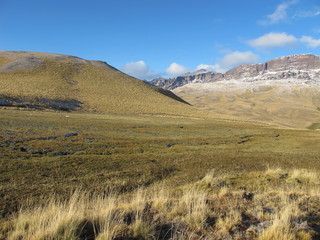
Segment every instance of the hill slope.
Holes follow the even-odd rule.
[[[180,87],[174,89],[173,92],[195,106],[207,110],[217,113],[230,115],[244,117],[254,120],[263,121],[288,127],[303,128],[319,125],[320,121],[320,57],[309,54],[304,54],[278,58],[262,64],[242,65],[230,70],[219,78],[212,80],[193,78],[192,82]]]
[[[280,83],[269,85],[262,83],[253,85],[239,86],[235,83],[220,83],[190,84],[186,85],[180,88],[175,89],[174,92],[199,108],[221,114],[242,117],[253,120],[266,122],[288,127],[301,128],[305,128],[320,122],[320,87],[313,86],[313,87],[308,86],[294,85],[289,86],[280,84]]]
[[[96,61],[90,61],[67,55],[27,52],[0,51],[0,105],[9,107],[13,106],[46,109],[71,110],[78,110],[127,114],[154,114],[177,115],[192,115],[194,109],[181,99],[168,91],[151,86],[141,81],[131,77],[121,72],[104,62]]]

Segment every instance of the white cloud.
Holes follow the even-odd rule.
[[[281,47],[291,45],[297,42],[297,38],[295,36],[287,34],[288,33],[276,33],[273,32],[266,34],[258,38],[248,41],[248,44],[253,47],[258,48],[262,48]]]
[[[307,46],[313,48],[320,47],[320,39],[315,39],[310,36],[301,36],[303,37],[299,40],[302,42],[307,44]]]
[[[128,63],[124,65],[121,69],[121,70],[127,74],[139,79],[146,80],[150,80],[155,78],[160,77],[161,74],[151,71],[145,62],[141,60],[142,61],[132,62]]]
[[[299,1],[295,0],[291,0],[293,1],[285,2],[277,6],[275,10],[272,14],[267,15],[267,20],[264,20],[258,22],[261,24],[266,25],[270,25],[275,24],[281,21],[287,20],[288,18],[287,9],[292,5],[296,4]]]
[[[197,70],[204,69],[208,70],[209,71],[214,71],[219,73],[223,73],[232,68],[233,67],[244,64],[251,64],[258,63],[260,58],[258,55],[250,51],[243,52],[235,51],[226,55],[217,63],[213,65],[201,64],[197,66]]]
[[[258,63],[260,58],[258,55],[250,51],[244,52],[243,52],[236,51],[229,54],[225,55],[221,61],[221,65],[228,68],[243,64],[249,64]]]
[[[185,67],[181,65],[176,63],[172,63],[166,70],[166,73],[172,76],[176,76],[184,74],[188,72],[189,71],[188,68]]]
[[[196,70],[201,70],[202,69],[210,71],[214,71],[214,65],[201,64],[197,66]]]
[[[209,71],[211,71],[219,73],[223,73],[227,71],[228,70],[224,68],[218,63],[214,65],[202,64],[198,65],[196,69],[196,70],[200,70],[203,69]]]

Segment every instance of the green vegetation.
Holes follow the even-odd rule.
[[[313,130],[320,129],[320,123],[315,123],[311,124],[308,128],[308,129]]]
[[[269,183],[267,178],[260,178],[258,172],[263,171],[269,166],[280,167],[286,171],[293,169],[320,169],[319,152],[319,132],[306,130],[291,130],[276,128],[251,122],[246,122],[225,120],[135,116],[127,116],[111,114],[96,114],[8,110],[1,109],[0,136],[1,141],[0,154],[0,187],[2,224],[4,233],[13,227],[14,221],[8,222],[12,213],[16,213],[21,207],[31,209],[44,205],[52,195],[56,204],[48,204],[54,208],[62,205],[62,210],[57,211],[65,212],[64,207],[68,208],[70,192],[81,191],[78,201],[86,201],[91,206],[95,205],[90,197],[97,196],[107,202],[110,191],[118,198],[130,201],[131,193],[141,188],[158,191],[165,185],[169,192],[194,191],[190,187],[195,185],[206,192],[208,188],[223,195],[227,188],[208,187],[209,176],[199,182],[207,173],[209,169],[214,169],[218,177],[228,174],[230,178],[225,181],[227,186],[247,187],[246,191],[264,194],[280,184],[286,189],[282,182],[296,184],[296,176],[303,176],[300,181],[314,184],[316,178],[309,174],[293,173],[284,179],[272,180],[269,184],[276,183],[270,187],[262,183]],[[105,224],[114,224],[122,234],[144,237],[156,234],[155,224],[142,219],[129,227],[105,220]],[[181,211],[177,205],[177,216],[164,221],[170,223],[177,221],[193,228],[199,223],[199,219],[192,216],[185,215],[184,206]],[[67,224],[59,227],[63,234],[74,234],[75,228],[66,228]],[[80,218],[72,219],[77,227],[87,219]],[[235,231],[234,223],[230,223],[228,228],[220,231]],[[218,221],[216,227],[224,225],[227,217]],[[207,205],[204,209],[196,208],[200,215],[207,211]],[[257,181],[256,189],[251,189],[251,181]],[[233,219],[236,213],[230,212],[228,216]],[[168,194],[159,193],[163,198]],[[109,239],[101,235],[100,239]],[[157,204],[162,205],[160,199]],[[48,211],[40,209],[36,211]],[[69,239],[66,235],[63,239]],[[87,208],[85,204],[83,211]]]

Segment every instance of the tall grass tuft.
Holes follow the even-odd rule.
[[[64,239],[95,239],[99,240],[126,239],[227,239],[291,240],[298,239],[308,240],[315,236],[315,231],[311,231],[307,221],[316,221],[314,216],[309,219],[312,209],[318,209],[319,205],[318,196],[314,190],[306,184],[301,183],[300,188],[296,188],[296,184],[286,180],[292,176],[302,176],[301,172],[276,179],[277,183],[281,180],[285,186],[276,188],[265,188],[259,192],[257,187],[253,187],[257,192],[247,193],[243,190],[239,191],[238,186],[203,188],[204,180],[172,190],[162,188],[158,189],[140,189],[131,194],[120,195],[111,193],[101,196],[79,191],[74,192],[68,200],[60,200],[56,197],[52,197],[45,205],[36,207],[24,207],[13,220],[11,228],[5,234],[9,240]],[[265,181],[265,172],[245,176],[248,184],[262,184],[258,180]],[[229,180],[224,174],[223,179],[227,181],[232,179],[235,183],[243,184],[244,176],[229,176]],[[299,229],[299,222],[306,222],[306,229]],[[209,182],[214,182],[217,180],[212,178]],[[292,190],[288,191],[289,186],[293,186]],[[268,172],[268,177],[272,173]],[[277,169],[276,174],[280,173]]]

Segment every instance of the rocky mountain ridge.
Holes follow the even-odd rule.
[[[236,80],[244,82],[253,82],[263,80],[286,80],[286,79],[304,84],[316,85],[320,85],[320,57],[312,54],[300,54],[298,55],[294,55],[281,57],[259,64],[246,64],[238,66],[230,70],[223,74],[202,69],[192,73],[188,73],[177,77],[168,79],[162,78],[154,79],[151,83],[156,86],[171,90],[185,85],[189,83],[206,83],[229,80]]]

